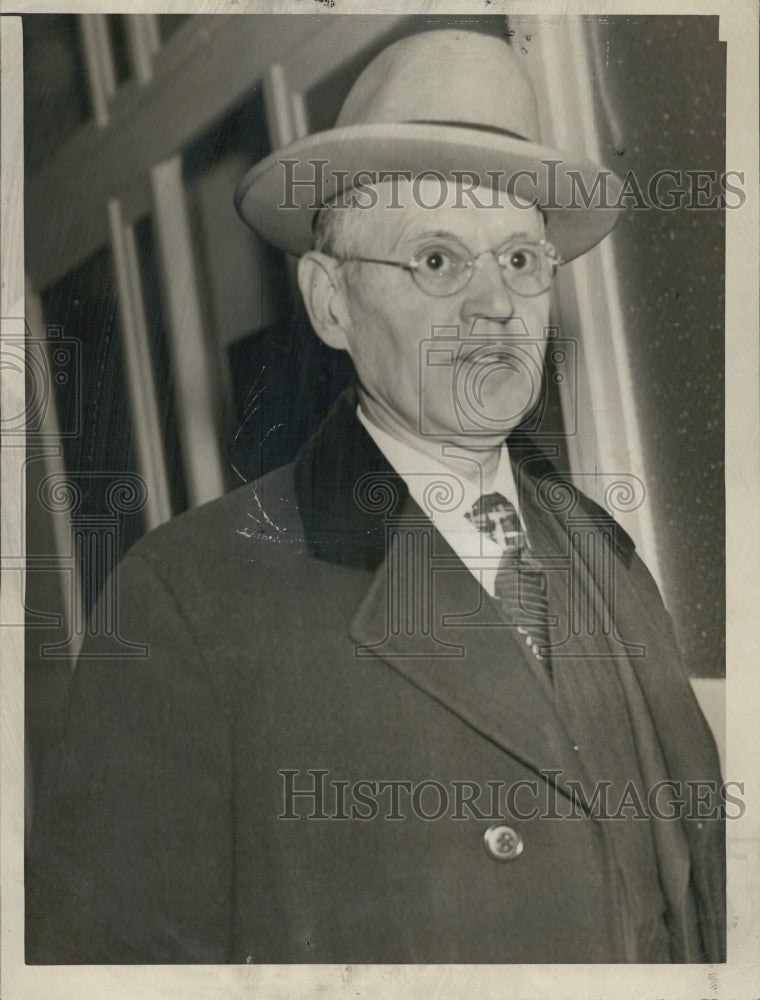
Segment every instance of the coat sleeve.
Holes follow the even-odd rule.
[[[34,815],[26,875],[26,930],[27,964],[226,962],[231,934],[233,848],[231,743],[229,720],[212,664],[204,661],[182,609],[154,570],[150,556],[128,555],[117,571],[120,638],[148,647],[141,655],[130,656],[116,650],[113,636],[100,635],[87,639],[73,677],[59,741],[47,757],[35,789]]]

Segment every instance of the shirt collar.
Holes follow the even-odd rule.
[[[492,483],[484,483],[479,476],[469,479],[455,473],[440,460],[406,442],[400,441],[373,423],[358,404],[357,416],[381,452],[407,485],[410,495],[436,525],[446,524],[453,528],[476,530],[465,517],[477,499],[485,493],[498,492],[511,502],[519,514],[518,493],[506,442],[502,443],[496,472]],[[441,485],[435,490],[435,484]]]

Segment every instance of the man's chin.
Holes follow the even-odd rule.
[[[519,394],[510,391],[492,394],[484,393],[478,397],[462,400],[457,408],[456,419],[456,431],[458,435],[476,439],[505,438],[518,426],[527,420],[535,411],[541,396],[533,391]]]
[[[433,444],[453,446],[469,451],[487,451],[499,446],[522,421],[518,420],[504,420],[496,418],[478,426],[474,421],[463,419],[458,420],[454,425],[448,424],[437,429],[432,429],[423,436]]]

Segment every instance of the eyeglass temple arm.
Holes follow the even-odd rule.
[[[414,271],[418,269],[419,265],[416,261],[406,262],[366,257],[350,256],[352,257],[345,257],[335,258],[345,262],[352,262],[350,261],[383,264],[398,267],[408,271]]]

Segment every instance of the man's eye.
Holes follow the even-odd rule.
[[[416,257],[419,260],[421,268],[431,274],[444,275],[456,269],[457,265],[457,258],[453,253],[445,248],[439,247],[433,247],[425,250]]]
[[[514,271],[530,271],[535,267],[536,261],[536,256],[534,252],[527,248],[518,248],[508,253],[505,263]]]

